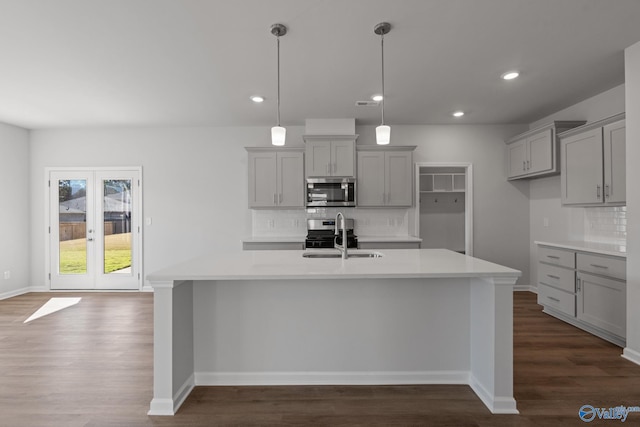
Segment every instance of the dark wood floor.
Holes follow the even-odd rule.
[[[197,387],[175,417],[148,417],[146,413],[152,393],[152,295],[136,293],[51,294],[34,293],[0,301],[0,426],[180,426],[310,425],[355,426],[585,426],[578,416],[578,409],[586,403],[597,407],[640,406],[640,367],[620,357],[621,349],[542,313],[533,293],[519,292],[514,295],[514,389],[520,415],[492,415],[467,386],[375,386],[237,387]],[[22,322],[50,297],[82,296],[81,304],[26,324]],[[640,413],[630,413],[625,425],[640,425]],[[595,419],[590,425],[615,425],[621,421]]]

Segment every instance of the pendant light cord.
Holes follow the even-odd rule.
[[[382,101],[381,105],[382,117],[382,123],[380,124],[384,125],[384,111],[385,97],[384,80],[385,82],[384,75],[384,33],[381,33],[381,61],[382,91]]]
[[[277,125],[279,128],[280,124],[280,43],[279,36],[276,37],[277,41]]]

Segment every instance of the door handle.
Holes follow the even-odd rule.
[[[559,276],[551,275],[548,274],[547,276],[550,278],[557,280],[561,279],[560,278]]]
[[[277,203],[277,196],[275,192],[273,195],[273,204],[276,205]]]
[[[582,291],[581,290],[581,280],[582,279],[578,278],[576,280],[576,287],[578,292]]]
[[[523,171],[527,170],[526,169],[526,162],[527,161],[523,160]]]
[[[527,170],[530,169],[530,162],[528,159],[526,163],[527,163]]]
[[[605,187],[605,198],[608,199],[610,195],[609,192],[609,184],[606,184]]]
[[[600,196],[600,189],[601,189],[599,184],[597,184],[597,197],[599,200]]]
[[[86,239],[88,240],[86,241],[93,241],[94,239],[90,237]]]

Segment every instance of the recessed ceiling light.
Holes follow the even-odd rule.
[[[251,100],[256,103],[260,103],[264,101],[264,97],[257,95],[255,95],[250,97]]]
[[[457,111],[452,114],[455,117],[460,117],[464,116],[465,113],[462,111]]]
[[[519,72],[517,71],[510,71],[503,74],[502,74],[501,78],[505,80],[511,80],[516,78],[519,76]]]
[[[370,98],[374,101],[379,102],[383,100],[383,96],[379,94],[375,94],[377,95],[374,95]]]

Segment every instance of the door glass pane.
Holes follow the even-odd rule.
[[[87,181],[82,179],[75,180],[58,180],[59,211],[59,270],[60,274],[86,274],[87,270],[87,249],[86,226],[86,197]]]
[[[104,251],[103,270],[105,274],[131,274],[132,256],[131,221],[131,180],[125,179],[116,179],[114,180],[104,180],[103,185]]]

